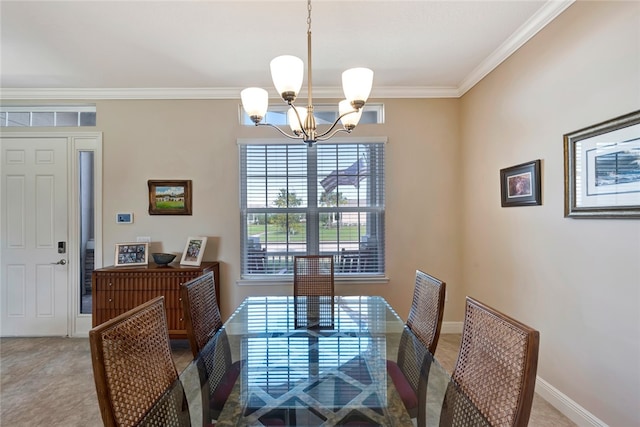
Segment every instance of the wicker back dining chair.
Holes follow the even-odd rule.
[[[426,427],[426,402],[427,382],[429,370],[433,357],[421,338],[414,334],[409,328],[405,327],[400,339],[397,362],[387,360],[387,372],[393,383],[410,417],[415,418],[418,427]]]
[[[440,333],[443,317],[446,283],[420,270],[416,270],[414,293],[410,310],[398,350],[397,362],[387,360],[387,371],[393,382],[411,418],[417,418],[417,423],[419,427],[426,425],[426,418],[424,400],[426,393],[426,379],[432,358],[435,353]],[[420,341],[421,345],[416,345],[416,340]]]
[[[527,426],[531,411],[537,369],[539,342],[539,332],[520,322],[470,297],[467,297],[461,345],[452,377],[453,383],[449,385],[443,404],[441,419],[441,425],[468,425],[476,410],[465,410],[469,405],[465,403],[467,397],[492,426]],[[461,394],[454,391],[455,386],[460,389],[465,399],[456,399]]]
[[[203,402],[210,402],[202,405],[203,413],[203,419],[208,420],[213,420],[217,419],[223,408],[240,374],[242,363],[239,361],[233,363],[227,335],[225,329],[219,329],[203,347],[195,359],[199,374]]]
[[[241,363],[232,361],[232,357],[226,332],[221,329],[223,324],[215,292],[215,286],[213,272],[208,272],[181,285],[181,298],[183,306],[186,330],[193,356],[197,360],[199,373],[203,394],[203,401],[208,401],[210,405],[203,405],[203,419],[216,419],[225,403],[240,373]]]
[[[215,291],[215,285],[213,272],[208,272],[202,275],[182,284],[180,289],[185,323],[185,327],[193,356],[197,356],[207,343],[213,336],[223,325]]]
[[[164,297],[160,296],[93,328],[89,333],[94,377],[101,414],[105,426],[139,426],[143,425],[190,426],[190,417],[187,402],[172,356],[164,305]]]
[[[334,288],[334,257],[321,255],[307,255],[303,256],[294,256],[294,296],[328,296],[333,297],[335,293]]]
[[[406,324],[423,342],[431,354],[435,354],[440,334],[443,316],[446,290],[446,283],[420,270],[416,270],[414,291],[412,303]]]

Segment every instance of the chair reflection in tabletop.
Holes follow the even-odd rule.
[[[333,297],[325,296],[300,296],[294,298],[294,316],[296,329],[325,329],[332,330],[335,326],[334,306]]]

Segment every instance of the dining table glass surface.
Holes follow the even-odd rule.
[[[403,333],[410,333],[402,320],[384,298],[376,296],[297,297],[289,296],[247,297],[226,322],[218,334],[224,334],[233,360],[241,363],[240,373],[223,408],[216,421],[216,427],[273,425],[320,426],[348,425],[359,426],[410,426],[414,425],[387,370],[387,362],[398,360],[398,349]],[[429,362],[426,402],[427,425],[438,424],[445,394],[451,394],[452,384],[449,373],[434,359]],[[475,413],[476,425],[487,425],[479,413]],[[466,410],[477,411],[470,403]]]
[[[395,360],[399,339],[405,325],[395,311],[380,297],[304,297],[280,296],[276,297],[248,297],[226,322],[224,327],[234,360],[242,360],[243,368],[230,398],[217,421],[218,426],[243,426],[264,424],[301,425],[337,425],[363,420],[380,425],[412,425],[400,399],[386,375],[386,361],[389,356]]]

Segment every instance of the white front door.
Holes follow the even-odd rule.
[[[68,218],[67,214],[68,198],[68,139],[64,137],[2,137],[1,142],[1,225],[0,332],[0,336],[64,336],[69,334]]]

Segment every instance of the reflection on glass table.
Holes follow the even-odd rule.
[[[219,333],[226,337],[234,361],[241,361],[241,372],[216,423],[217,427],[275,425],[320,426],[346,425],[361,426],[414,426],[386,369],[386,360],[397,360],[402,333],[415,337],[382,297],[337,297],[332,301],[301,301],[291,297],[248,297],[233,314]],[[415,362],[419,366],[425,366],[427,425],[439,424],[444,397],[459,406],[467,400],[451,382],[449,374],[427,353],[428,363],[423,363],[425,353],[403,348],[404,358],[420,354],[422,359]],[[193,388],[194,380],[187,380],[188,373],[183,373],[183,380],[192,382],[189,400],[193,426],[202,424],[195,409],[199,404],[197,395],[203,390],[203,399],[208,399],[209,392],[205,386]],[[488,425],[473,406],[469,405],[473,425]],[[333,304],[333,317],[327,320],[321,313],[332,313],[321,305]],[[404,340],[404,347],[419,343],[416,339]],[[303,318],[300,313],[309,313],[307,327]]]
[[[341,425],[353,420],[369,422],[375,425],[412,425],[399,397],[386,373],[386,359],[390,356],[395,358],[400,335],[404,326],[402,321],[384,299],[377,297],[290,297],[252,297],[247,299],[224,325],[234,359],[243,360],[243,368],[234,390],[218,420],[218,426],[277,425]]]

